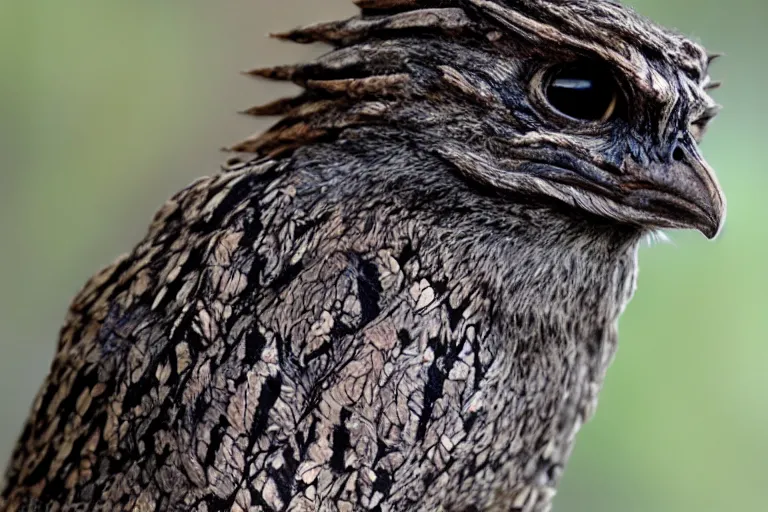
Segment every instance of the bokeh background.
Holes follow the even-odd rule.
[[[289,91],[286,85],[255,81],[237,74],[240,69],[305,59],[323,52],[323,48],[297,46],[264,39],[266,32],[354,13],[349,0],[184,0],[113,2],[77,0],[1,0],[0,5],[0,470],[7,458],[34,395],[48,367],[68,302],[88,276],[139,240],[156,208],[171,194],[196,177],[215,172],[224,155],[217,149],[267,126],[234,112]],[[636,0],[631,3],[644,14],[691,35],[726,55],[713,71],[726,85],[715,95],[725,107],[702,147],[720,176],[729,200],[729,218],[722,238],[711,244],[695,233],[671,233],[672,242],[643,248],[638,293],[622,319],[620,351],[607,379],[596,418],[582,432],[556,504],[558,512],[768,511],[768,168],[766,85],[768,81],[768,5],[762,0]]]

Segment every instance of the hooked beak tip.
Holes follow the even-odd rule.
[[[722,231],[725,220],[726,212],[724,200],[722,193],[718,189],[718,192],[711,207],[707,209],[705,217],[700,226],[698,226],[699,231],[710,240],[716,239]]]

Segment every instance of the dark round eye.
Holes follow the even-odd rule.
[[[559,66],[553,69],[547,82],[545,91],[546,97],[552,107],[566,116],[583,121],[608,121],[615,114],[620,91],[616,82],[610,72],[598,63],[583,62]]]

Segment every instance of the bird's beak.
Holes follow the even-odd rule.
[[[641,167],[637,164],[629,165],[628,180],[624,187],[628,198],[634,206],[652,214],[658,222],[659,227],[690,228],[696,229],[712,240],[719,232],[725,220],[725,198],[714,172],[701,155],[696,144],[690,137],[686,137],[673,149],[667,162]]]

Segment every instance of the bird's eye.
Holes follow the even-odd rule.
[[[545,96],[552,107],[565,116],[583,121],[597,121],[604,122],[610,120],[616,112],[619,99],[620,90],[614,78],[606,68],[596,63],[585,62],[558,66],[551,71],[549,79],[546,83]]]

